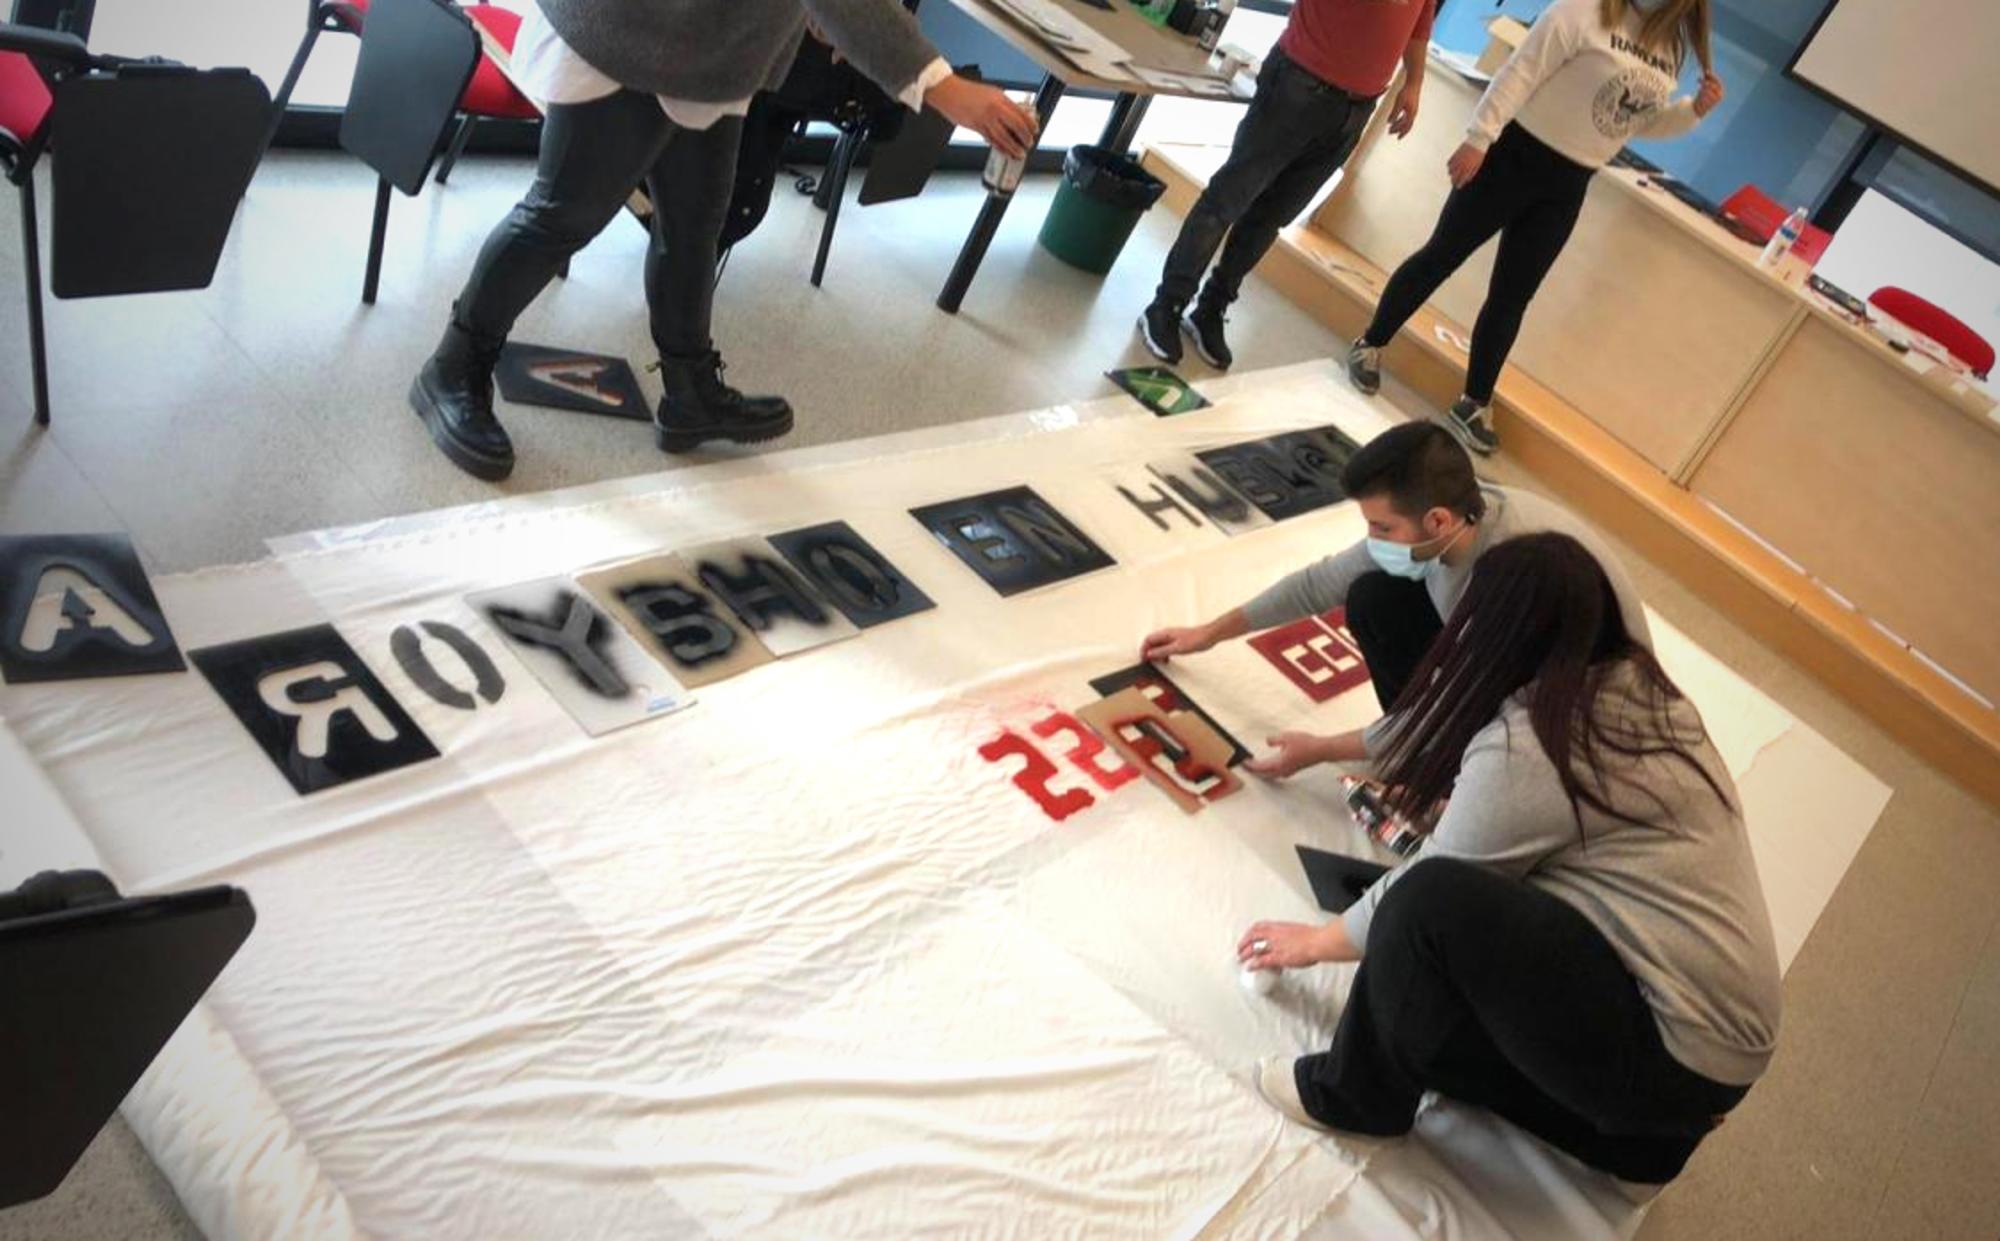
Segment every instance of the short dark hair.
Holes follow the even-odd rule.
[[[1343,468],[1342,485],[1349,496],[1359,499],[1386,493],[1393,507],[1406,518],[1417,519],[1434,507],[1442,507],[1474,521],[1484,514],[1485,502],[1469,455],[1446,430],[1432,423],[1414,422],[1395,426],[1362,446]]]

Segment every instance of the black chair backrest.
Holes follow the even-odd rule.
[[[210,282],[236,210],[260,156],[271,101],[263,83],[243,69],[198,71],[175,66],[125,66],[116,71],[65,78],[55,89],[55,116],[61,130],[60,158],[54,159],[51,288],[58,298],[86,297],[202,288]]]
[[[96,0],[15,0],[10,19],[13,24],[31,26],[73,34],[88,43],[92,24]]]
[[[368,11],[350,95],[340,127],[340,144],[405,194],[416,195],[423,185],[481,56],[481,41],[471,22],[451,0],[373,0]]]

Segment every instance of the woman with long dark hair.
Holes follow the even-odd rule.
[[[1563,534],[1530,534],[1487,550],[1453,615],[1389,715],[1370,731],[1370,750],[1396,809],[1416,819],[1443,811],[1417,856],[1373,885],[1340,919],[1324,926],[1260,921],[1242,937],[1238,957],[1251,969],[1296,968],[1331,961],[1362,961],[1330,1052],[1260,1063],[1257,1085],[1274,1105],[1301,1124],[1380,1137],[1407,1133],[1426,1089],[1489,1109],[1590,1165],[1627,1181],[1656,1186],[1676,1177],[1699,1142],[1765,1070],[1775,1043],[1781,997],[1771,926],[1731,780],[1694,707],[1626,628],[1607,575],[1581,543]]]

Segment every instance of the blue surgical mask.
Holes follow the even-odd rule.
[[[1469,526],[1470,522],[1462,522],[1460,526],[1449,535],[1423,541],[1417,545],[1403,544],[1373,537],[1366,538],[1366,546],[1371,556],[1382,571],[1396,577],[1411,580],[1424,580],[1432,574],[1444,555]],[[1413,554],[1415,546],[1425,546],[1445,539],[1445,546],[1434,556],[1418,560]]]

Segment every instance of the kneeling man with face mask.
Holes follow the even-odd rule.
[[[1626,573],[1593,529],[1562,506],[1526,491],[1480,484],[1466,451],[1435,423],[1407,423],[1381,434],[1356,453],[1343,472],[1343,489],[1359,503],[1368,531],[1367,539],[1285,576],[1246,604],[1199,626],[1163,629],[1145,637],[1141,658],[1154,663],[1205,651],[1216,643],[1345,606],[1347,626],[1359,645],[1383,710],[1390,710],[1458,601],[1482,553],[1512,536],[1554,531],[1575,537],[1598,559],[1612,585],[1628,632],[1650,648],[1651,640],[1641,600]],[[1272,739],[1273,750],[1247,764],[1250,771],[1282,778],[1317,762],[1359,762],[1369,757],[1367,730],[1333,736],[1288,731]]]

